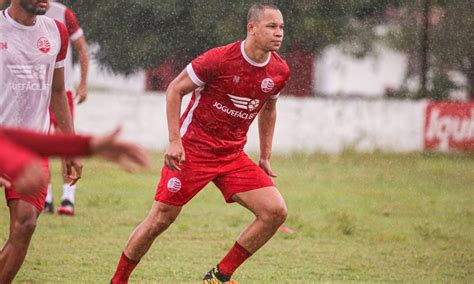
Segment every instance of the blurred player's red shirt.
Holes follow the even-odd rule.
[[[185,112],[181,118],[181,127],[180,132],[185,149],[206,157],[226,157],[231,158],[242,151],[247,139],[247,133],[250,125],[266,102],[270,99],[276,99],[289,78],[290,72],[288,64],[273,51],[265,63],[256,63],[247,56],[244,50],[245,41],[239,41],[222,47],[211,49],[195,59],[186,68],[188,74],[194,83],[200,87],[193,92],[192,98]]]

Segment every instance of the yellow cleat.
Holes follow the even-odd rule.
[[[237,281],[231,279],[227,280],[225,279],[226,277],[221,274],[217,268],[213,268],[208,272],[207,272],[203,279],[203,284],[237,284]]]

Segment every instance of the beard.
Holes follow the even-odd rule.
[[[29,13],[33,15],[43,15],[46,13],[46,9],[37,8],[32,2],[32,0],[20,0],[20,4],[23,9]],[[37,0],[36,2],[38,2]]]

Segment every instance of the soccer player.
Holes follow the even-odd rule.
[[[18,129],[10,129],[0,128],[0,186],[4,186],[9,187],[14,186],[17,193],[24,195],[35,195],[37,184],[41,184],[46,187],[47,177],[42,169],[40,156],[74,156],[97,155],[102,158],[116,162],[122,166],[127,171],[132,172],[136,170],[136,166],[144,167],[148,167],[149,163],[147,153],[141,148],[133,144],[118,141],[118,136],[121,130],[120,128],[107,135],[100,137],[67,135],[63,134],[49,135]]]
[[[12,0],[10,6],[5,10],[0,11],[0,126],[28,129],[44,133],[48,131],[50,121],[48,107],[51,106],[53,112],[63,133],[74,133],[66,98],[64,86],[64,60],[66,56],[68,41],[68,35],[66,27],[62,24],[44,15],[48,6],[48,0]],[[38,184],[38,197],[23,196],[17,193],[14,187],[10,187],[5,190],[10,216],[9,236],[0,253],[0,283],[10,283],[22,265],[32,236],[35,230],[37,219],[43,208],[47,189]],[[76,158],[67,158],[66,163],[70,177],[74,183],[81,177],[82,169],[82,162]],[[47,160],[43,160],[42,164],[44,171],[48,171],[48,165]]]
[[[245,40],[209,50],[192,61],[172,82],[167,89],[167,116],[170,142],[165,155],[165,163],[152,207],[147,217],[132,233],[120,259],[111,283],[127,283],[131,273],[141,259],[147,252],[157,236],[164,232],[178,216],[183,206],[211,181],[220,189],[226,202],[236,202],[253,212],[255,220],[244,229],[230,250],[217,265],[204,276],[203,283],[232,283],[231,277],[235,270],[270,239],[287,217],[286,204],[271,178],[276,176],[269,167],[276,114],[276,101],[290,74],[288,65],[275,53],[282,45],[284,24],[282,14],[275,5],[257,3],[250,7],[247,18],[247,36]],[[259,113],[260,158],[258,167],[243,151],[249,126]],[[192,90],[194,95],[180,120],[181,98]]]
[[[67,97],[72,118],[74,111],[73,78],[72,45],[77,52],[80,69],[80,80],[75,96],[79,104],[85,101],[87,97],[87,80],[89,60],[87,42],[83,31],[73,10],[63,5],[52,0],[49,0],[49,7],[46,13],[47,16],[56,20],[64,24],[68,31],[70,40],[68,50],[65,61],[64,74],[65,72],[65,85]],[[67,177],[65,165],[63,164],[62,170],[63,176],[63,193],[60,205],[57,209],[58,214],[74,216],[74,206],[76,185],[71,185],[71,181]],[[54,213],[52,186],[50,182],[48,186],[48,191],[45,202],[44,212],[50,213]],[[51,125],[55,130],[58,126],[53,114],[51,114]]]

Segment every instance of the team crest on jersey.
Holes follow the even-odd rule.
[[[271,78],[267,78],[263,80],[261,84],[261,88],[264,93],[267,93],[272,91],[274,87],[274,82]]]
[[[51,49],[51,44],[49,40],[45,37],[40,37],[37,42],[37,46],[40,51],[44,53],[48,53]]]
[[[167,187],[170,192],[178,192],[181,188],[182,183],[181,182],[178,178],[174,177],[168,180]]]
[[[232,102],[237,108],[246,109],[250,110],[251,111],[255,110],[259,105],[261,100],[242,97],[237,96],[228,94]]]
[[[0,42],[0,50],[4,50],[8,49],[8,43],[6,42]]]

